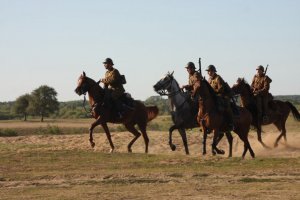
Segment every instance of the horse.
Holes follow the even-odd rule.
[[[228,122],[227,124],[222,110],[217,106],[220,97],[217,96],[213,89],[207,81],[206,79],[202,79],[199,84],[198,88],[198,92],[200,97],[199,102],[199,110],[197,118],[198,123],[201,125],[205,133],[207,129],[211,130],[214,134],[212,146],[212,153],[215,154],[217,144],[219,136],[219,132],[224,132],[229,131]],[[239,114],[233,117],[234,124],[234,128],[233,130],[239,137],[244,143],[244,150],[242,156],[244,158],[248,149],[253,159],[255,156],[248,139],[248,135],[252,119],[252,115],[247,109],[242,107],[238,107]]]
[[[162,96],[167,96],[170,100],[172,106],[172,110],[171,114],[173,123],[174,123],[169,129],[169,144],[172,151],[176,151],[176,145],[173,144],[172,139],[172,132],[177,129],[181,136],[185,148],[185,152],[188,156],[189,152],[187,141],[187,138],[185,130],[195,128],[200,126],[196,120],[197,112],[196,108],[192,108],[191,103],[190,96],[182,90],[173,75],[174,72],[170,73],[169,72],[153,86],[155,91]],[[229,157],[233,156],[232,155],[232,142],[233,138],[230,132],[226,132],[227,139],[229,143]],[[207,154],[206,153],[206,138],[203,142],[203,155]],[[222,154],[226,153],[222,150],[218,150],[217,153]],[[223,135],[221,135],[220,140]],[[196,112],[192,111],[196,110]]]
[[[251,87],[244,78],[238,78],[237,82],[232,88],[233,92],[240,95],[241,99],[242,106],[248,109],[251,113],[253,118],[252,125],[256,128],[257,132],[258,140],[262,145],[262,146],[266,148],[270,148],[262,140],[261,134],[262,132],[262,125],[274,124],[276,128],[280,131],[280,135],[277,138],[274,144],[274,147],[277,147],[279,142],[283,136],[286,144],[287,140],[286,131],[286,121],[291,111],[292,112],[294,119],[298,121],[300,120],[300,115],[298,111],[293,104],[287,101],[284,102],[279,100],[273,100],[269,102],[269,120],[261,122],[259,120],[258,122],[257,109],[255,102],[255,98],[253,92],[251,91]]]
[[[111,107],[104,104],[105,89],[100,86],[97,82],[90,78],[86,76],[85,72],[79,76],[77,87],[76,87],[75,91],[79,96],[88,93],[90,107],[93,108],[91,114],[96,119],[91,125],[89,129],[89,133],[90,137],[89,141],[92,148],[96,145],[93,140],[93,131],[96,126],[101,125],[105,132],[111,148],[110,152],[112,153],[114,151],[114,147],[109,129],[107,125],[108,122],[113,123],[119,124],[123,124],[128,131],[132,133],[134,137],[129,143],[127,147],[128,152],[132,152],[131,147],[138,138],[142,135],[144,139],[145,145],[145,153],[148,153],[148,148],[149,140],[146,129],[147,123],[157,117],[159,111],[158,110],[157,106],[146,106],[140,101],[132,99],[133,103],[132,102],[133,107],[131,110],[127,110],[121,118],[113,111]],[[135,127],[136,124],[139,127],[140,133]]]

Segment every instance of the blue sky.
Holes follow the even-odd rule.
[[[105,71],[102,62],[107,57],[111,57],[121,73],[126,75],[127,82],[125,88],[134,98],[144,100],[149,96],[156,95],[152,86],[165,74],[169,71],[174,71],[174,76],[182,86],[187,83],[188,75],[184,67],[188,61],[192,61],[198,64],[198,57],[202,58],[202,72],[206,75],[204,69],[210,64],[215,64],[219,73],[231,86],[238,77],[245,77],[250,83],[256,71],[256,66],[269,64],[268,75],[274,80],[271,84],[271,92],[276,95],[283,94],[300,94],[299,80],[300,46],[300,0],[253,0],[249,1],[237,0],[187,0],[166,0],[162,1],[154,0],[109,0],[104,1],[98,0],[0,0],[0,64],[1,74],[0,101],[12,101],[21,95],[28,93],[42,85],[47,85],[54,88],[58,93],[58,101],[79,100],[83,98],[73,93],[79,76],[84,70],[89,77],[98,80],[104,76]]]

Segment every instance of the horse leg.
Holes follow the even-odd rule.
[[[212,147],[211,151],[212,149],[212,154],[215,155],[216,155],[217,152],[218,154],[218,150],[216,146],[217,144],[217,140],[219,136],[219,130],[215,129],[216,130],[213,130],[214,135],[213,138]]]
[[[253,149],[252,149],[248,139],[248,134],[249,130],[247,131],[238,131],[236,132],[240,138],[244,143],[244,150],[242,156],[243,160],[245,156],[248,150],[249,150],[250,154],[252,158],[255,158],[255,155]]]
[[[134,124],[125,124],[126,129],[130,132],[135,136],[130,142],[127,147],[128,148],[128,152],[132,152],[131,146],[132,146],[135,141],[139,138],[141,134],[138,132],[134,126]]]
[[[178,130],[182,138],[183,143],[185,148],[186,155],[189,155],[189,151],[188,147],[186,134],[185,129],[183,129],[179,128]]]
[[[278,143],[282,136],[283,138],[284,136],[285,142],[287,142],[286,133],[285,122],[281,123],[282,122],[275,122],[274,124],[281,133],[277,138],[274,144],[274,147],[278,147]]]
[[[228,131],[225,133],[229,144],[229,153],[228,157],[232,157],[232,145],[233,139],[232,135],[230,131]]]
[[[146,131],[146,123],[138,123],[139,128],[142,133],[143,139],[144,137],[145,147],[145,153],[149,153],[148,152],[149,139]]]
[[[99,116],[96,121],[92,123],[89,129],[89,137],[90,135],[89,141],[92,148],[94,148],[95,144],[93,140],[93,131],[95,127],[101,123],[101,119]]]
[[[172,132],[176,129],[177,129],[176,125],[174,125],[170,127],[169,130],[169,144],[172,151],[175,151],[176,149],[176,144],[175,146],[172,142]]]
[[[206,153],[206,146],[207,132],[205,128],[203,131],[204,132],[202,142],[203,148],[202,155],[205,155]]]
[[[262,130],[261,125],[258,125],[257,128],[257,132],[258,140],[262,145],[264,148],[269,149],[271,148],[267,146],[262,140],[261,134]]]
[[[214,155],[219,154],[224,155],[225,153],[225,151],[217,148],[217,144],[219,143],[220,139],[221,138],[225,135],[224,134],[219,132],[218,130],[214,130],[214,135],[212,145],[212,154]]]
[[[221,155],[225,154],[225,151],[221,149],[218,149],[217,146],[221,140],[224,136],[224,133],[222,132],[220,132],[216,142],[216,150],[218,154],[223,154]]]
[[[101,124],[105,132],[111,148],[110,153],[113,153],[114,149],[114,146],[112,141],[110,132],[108,128],[107,123],[103,123]]]

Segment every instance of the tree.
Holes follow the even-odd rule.
[[[30,99],[30,95],[28,94],[24,94],[26,95],[23,95],[17,98],[15,102],[13,107],[13,111],[17,114],[22,114],[24,117],[24,121],[28,120],[27,119],[28,110]]]
[[[32,114],[41,116],[41,122],[43,122],[44,118],[55,112],[59,110],[59,103],[56,98],[57,94],[57,93],[54,88],[52,88],[46,85],[43,85],[36,89],[31,93],[31,100],[29,105],[29,109]]]
[[[159,111],[160,115],[167,114],[171,113],[170,112],[170,104],[168,99],[165,99],[160,96],[152,96],[148,98],[144,101],[145,105],[156,105],[159,109]]]

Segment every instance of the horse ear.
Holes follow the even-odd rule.
[[[83,75],[85,78],[86,75],[84,71],[83,70]]]
[[[170,74],[172,77],[174,72],[174,71],[173,70]]]

